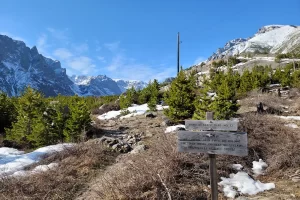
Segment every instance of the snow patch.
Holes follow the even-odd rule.
[[[146,104],[139,105],[133,104],[132,106],[127,108],[127,109],[130,113],[130,114],[123,116],[119,119],[121,119],[127,118],[139,115],[142,115],[148,111],[149,109],[148,105]],[[121,110],[117,111],[110,111],[101,115],[98,116],[98,119],[103,120],[105,120],[115,118],[121,115]],[[161,110],[169,108],[168,106],[157,105],[156,108],[157,110]]]
[[[58,167],[58,163],[51,163],[47,165],[42,165],[36,166],[33,170],[29,171],[22,170],[15,172],[11,175],[10,176],[10,177],[14,177],[27,176],[32,175],[38,173],[44,172],[54,168]]]
[[[24,153],[23,151],[19,151],[19,150],[13,148],[3,147],[1,148],[0,149],[0,164],[1,162],[2,157],[3,157],[10,155],[19,155]]]
[[[218,185],[223,186],[223,191],[226,197],[233,198],[239,193],[241,194],[254,195],[260,192],[261,192],[275,188],[275,184],[273,183],[261,183],[258,179],[258,181],[253,180],[246,172],[238,172],[235,174],[230,174],[230,177],[228,178],[221,177],[222,181],[218,183],[220,184]]]
[[[45,155],[48,154],[61,151],[65,149],[66,148],[73,146],[73,144],[67,143],[63,143],[65,144],[60,144],[43,147],[29,153],[25,153],[12,148],[8,148],[4,147],[0,148],[0,152],[3,152],[0,156],[0,176],[5,176],[17,173],[16,172],[20,171],[19,174],[25,174],[22,172],[25,167],[37,162]],[[40,168],[35,169],[38,170],[42,168]]]
[[[185,125],[177,125],[173,126],[170,126],[166,128],[165,133],[168,133],[175,132],[180,129],[183,128],[185,129]]]
[[[255,176],[262,175],[264,174],[264,170],[268,167],[267,163],[266,163],[261,159],[258,160],[260,161],[253,161],[253,167],[252,169]]]
[[[300,120],[300,116],[277,116],[277,117],[287,120]]]
[[[232,168],[239,171],[242,170],[243,166],[240,164],[232,164]]]
[[[287,124],[284,126],[290,127],[296,129],[294,128],[299,128],[297,124],[291,123]]]

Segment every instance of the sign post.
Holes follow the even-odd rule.
[[[243,132],[236,132],[238,127],[238,121],[224,120],[213,120],[213,112],[206,112],[206,120],[186,120],[185,123],[187,131],[178,131],[178,152],[203,153],[209,153],[210,164],[209,168],[210,172],[211,200],[218,200],[218,191],[216,159],[216,154],[222,154],[238,156],[248,156],[247,141],[247,133]]]
[[[209,154],[210,163],[209,168],[210,172],[210,176],[211,194],[211,199],[214,200],[218,200],[218,193],[217,176],[216,158],[216,154]],[[211,112],[207,112],[206,115],[206,120],[213,120],[213,113]]]

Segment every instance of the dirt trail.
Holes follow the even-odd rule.
[[[164,132],[166,127],[161,124],[163,120],[163,115],[161,111],[158,111],[156,118],[147,118],[143,115],[129,118],[112,120],[104,120],[100,122],[100,126],[105,136],[120,138],[126,137],[128,135],[141,135],[141,143],[147,144],[147,141],[153,137],[158,133]],[[87,190],[78,197],[77,200],[98,200],[99,198],[96,191],[99,186],[98,181],[102,176],[105,171],[104,172],[100,172],[97,176],[93,178],[89,184]],[[122,154],[116,159],[116,163],[113,165],[108,167],[107,170],[111,168],[117,168],[121,170],[125,160],[126,154]],[[122,162],[117,162],[122,156]]]

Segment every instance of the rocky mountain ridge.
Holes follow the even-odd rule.
[[[0,90],[6,93],[10,96],[18,96],[24,91],[25,87],[30,86],[42,92],[45,96],[68,95],[93,96],[116,95],[120,94],[129,87],[135,87],[140,89],[146,86],[146,83],[139,81],[127,81],[121,80],[115,81],[105,75],[93,76],[75,76],[69,77],[66,73],[66,69],[62,67],[60,62],[46,57],[39,53],[37,48],[35,46],[31,48],[27,47],[24,42],[16,40],[4,35],[0,35]]]
[[[269,26],[264,26],[259,29],[255,35],[246,39],[240,38],[228,41],[223,48],[219,48],[213,55],[208,58],[208,61],[219,59],[230,56],[236,55],[240,55],[249,53],[258,54],[269,54],[274,55],[280,53],[285,53],[293,51],[296,49],[300,48],[300,26],[288,25],[267,25]]]

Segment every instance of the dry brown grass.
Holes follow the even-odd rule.
[[[290,169],[294,169],[300,166],[300,144],[299,142],[300,136],[297,130],[289,127],[284,126],[284,122],[279,119],[273,117],[268,115],[245,114],[241,120],[240,124],[241,130],[248,132],[248,146],[249,152],[248,161],[248,165],[254,160],[261,158],[266,161],[269,165],[268,169],[269,173],[273,173],[275,175],[282,175],[285,170]]]
[[[207,156],[203,154],[199,155],[195,154],[177,153],[176,136],[168,134],[161,134],[157,133],[155,138],[149,142],[149,149],[147,152],[136,155],[127,155],[119,161],[119,163],[107,170],[105,174],[98,180],[96,192],[99,199],[168,199],[168,193],[174,199],[207,199],[209,196],[209,188],[206,186],[209,185],[208,164]]]
[[[260,93],[253,91],[248,94],[248,96],[240,101],[241,106],[250,107],[256,107],[256,105],[260,102],[262,102],[265,106],[270,107],[277,109],[281,109],[281,108],[282,105],[286,106],[290,105],[291,102],[279,97],[278,96],[271,93]]]
[[[168,192],[173,199],[209,199],[210,190],[207,186],[209,183],[209,168],[207,155],[203,154],[196,154],[178,153],[176,145],[176,135],[157,133],[155,138],[149,141],[149,151],[138,155],[127,155],[123,158],[121,158],[118,164],[111,167],[98,180],[96,192],[100,200],[101,199],[168,199]],[[252,162],[261,158],[269,164],[267,178],[276,178],[283,175],[287,171],[297,168],[300,164],[300,147],[298,134],[294,129],[284,126],[283,122],[271,116],[265,115],[245,114],[242,118],[240,124],[240,129],[248,132],[248,139],[249,155],[245,157],[218,155],[217,157],[218,177],[226,177],[234,171],[230,166],[235,163],[242,164],[251,175]],[[220,193],[220,199],[227,199]]]
[[[45,172],[25,177],[11,178],[5,178],[0,181],[0,199],[18,200],[27,199],[33,200],[48,199],[74,199],[80,192],[84,190],[89,179],[95,172],[113,163],[116,156],[116,154],[104,148],[98,144],[91,144],[84,143],[76,145],[75,147],[66,149],[62,152],[51,155],[38,164],[59,163],[59,167]]]

